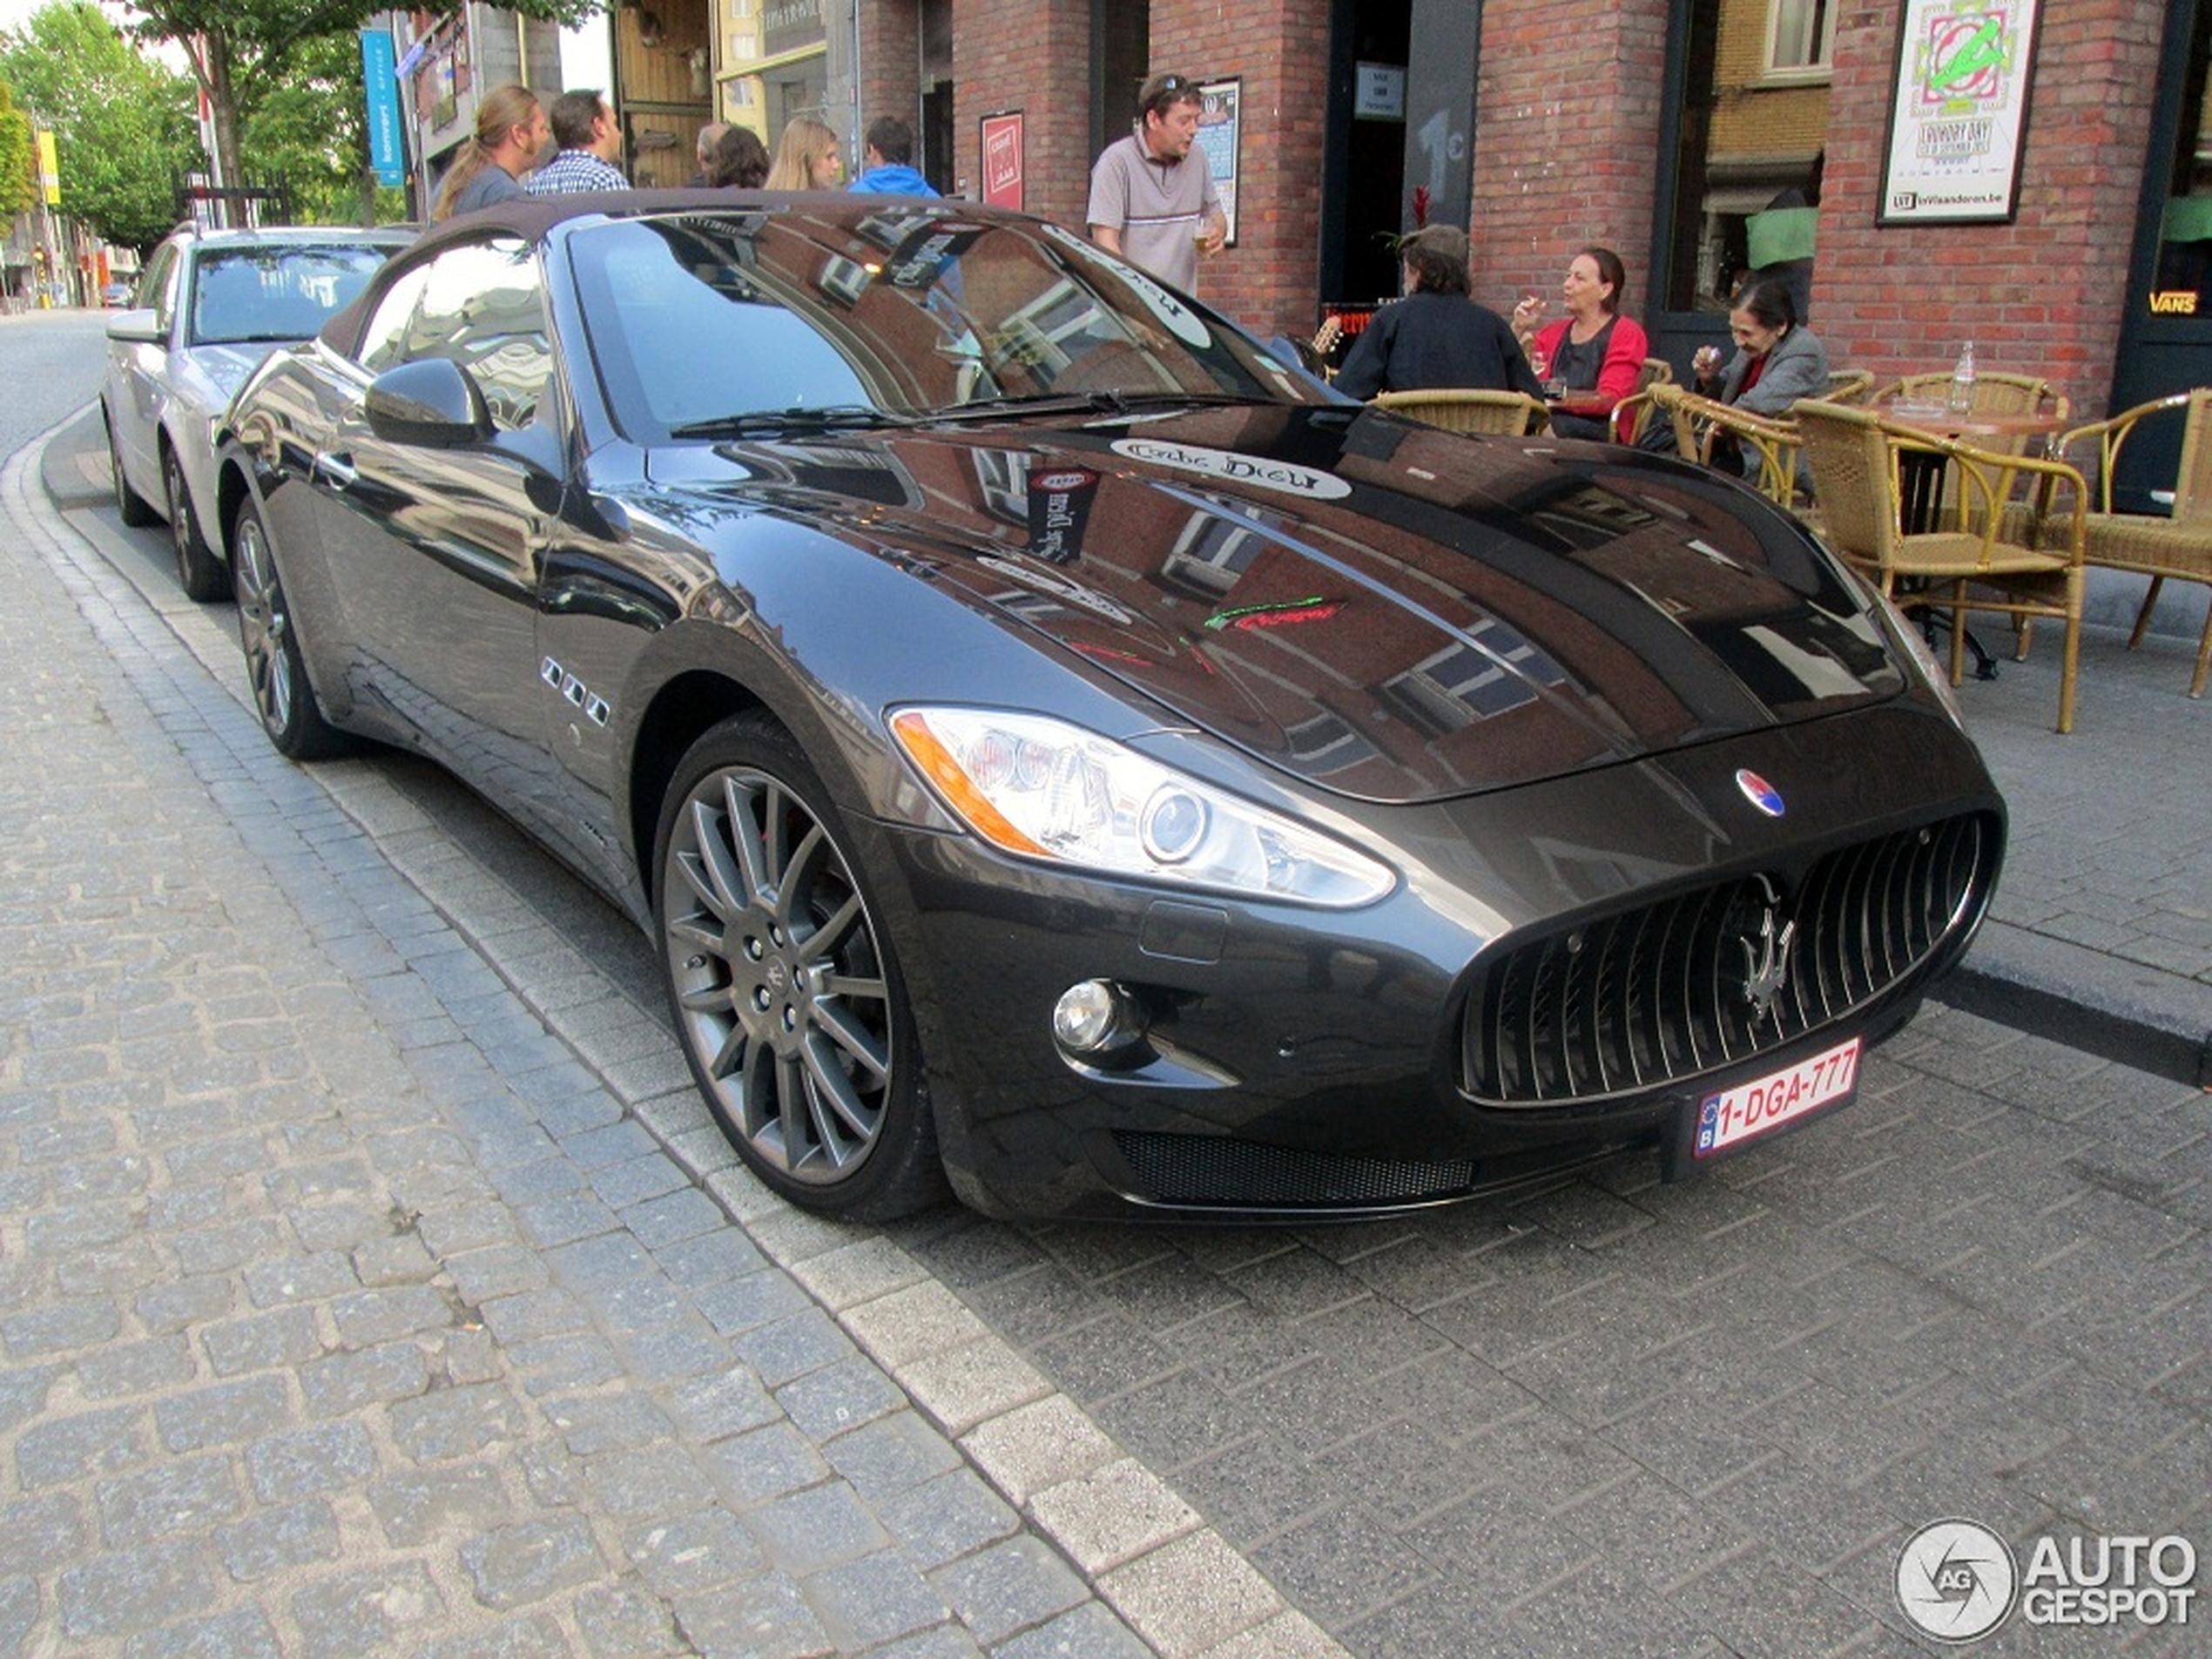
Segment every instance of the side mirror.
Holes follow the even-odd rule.
[[[167,333],[158,325],[157,311],[149,307],[120,310],[109,316],[105,325],[105,334],[110,340],[134,343],[165,344]]]
[[[385,442],[430,448],[462,448],[489,440],[495,428],[482,391],[464,370],[447,358],[428,358],[395,367],[375,377],[366,392],[363,408],[371,429]]]

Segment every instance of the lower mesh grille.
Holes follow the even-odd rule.
[[[1202,1205],[1326,1206],[1412,1203],[1463,1195],[1474,1185],[1477,1168],[1473,1161],[1402,1162],[1327,1155],[1273,1147],[1223,1137],[1116,1130],[1113,1139],[1146,1197],[1155,1202]]]
[[[1479,1100],[1501,1105],[1554,1105],[1595,1100],[1653,1088],[1761,1055],[1844,1019],[1901,986],[1973,924],[1989,900],[2000,837],[1993,819],[1973,813],[1835,850],[1795,878],[1775,873],[1743,876],[1515,945],[1482,968],[1467,1004],[1462,1042],[1464,1087]]]

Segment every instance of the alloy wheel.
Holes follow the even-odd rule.
[[[709,772],[689,791],[671,828],[664,863],[664,943],[682,1032],[723,1122],[761,1164],[794,1183],[819,1186],[849,1180],[878,1147],[894,1095],[897,1019],[876,924],[830,828],[789,783],[755,766],[729,765]]]
[[[179,584],[187,597],[202,603],[226,597],[230,587],[229,574],[206,542],[193,509],[180,457],[174,447],[165,443],[162,453],[163,482],[174,560]]]
[[[251,691],[262,722],[273,737],[281,737],[293,725],[295,691],[293,677],[293,652],[287,649],[289,621],[261,525],[256,515],[242,513],[233,531],[239,623]]]

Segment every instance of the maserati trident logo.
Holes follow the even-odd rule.
[[[1776,1000],[1788,982],[1790,954],[1795,934],[1794,920],[1777,928],[1777,907],[1779,897],[1770,881],[1761,876],[1763,907],[1757,938],[1739,934],[1738,942],[1743,953],[1745,975],[1743,986],[1743,999],[1752,1007],[1754,1023],[1771,1015]]]
[[[1735,774],[1735,780],[1740,792],[1757,810],[1769,818],[1779,818],[1785,812],[1785,803],[1778,790],[1759,774],[1748,769],[1738,769]]]

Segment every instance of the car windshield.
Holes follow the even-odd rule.
[[[206,249],[198,261],[192,300],[190,342],[195,345],[296,341],[315,335],[332,315],[359,293],[391,252],[390,248],[369,244],[299,244]]]
[[[1329,395],[1219,317],[1054,225],[964,213],[957,204],[933,202],[846,212],[796,206],[627,219],[586,226],[567,240],[597,373],[617,423],[636,442],[747,435],[827,410],[849,425],[871,410],[889,421],[1150,409],[1197,401],[1317,402]]]

